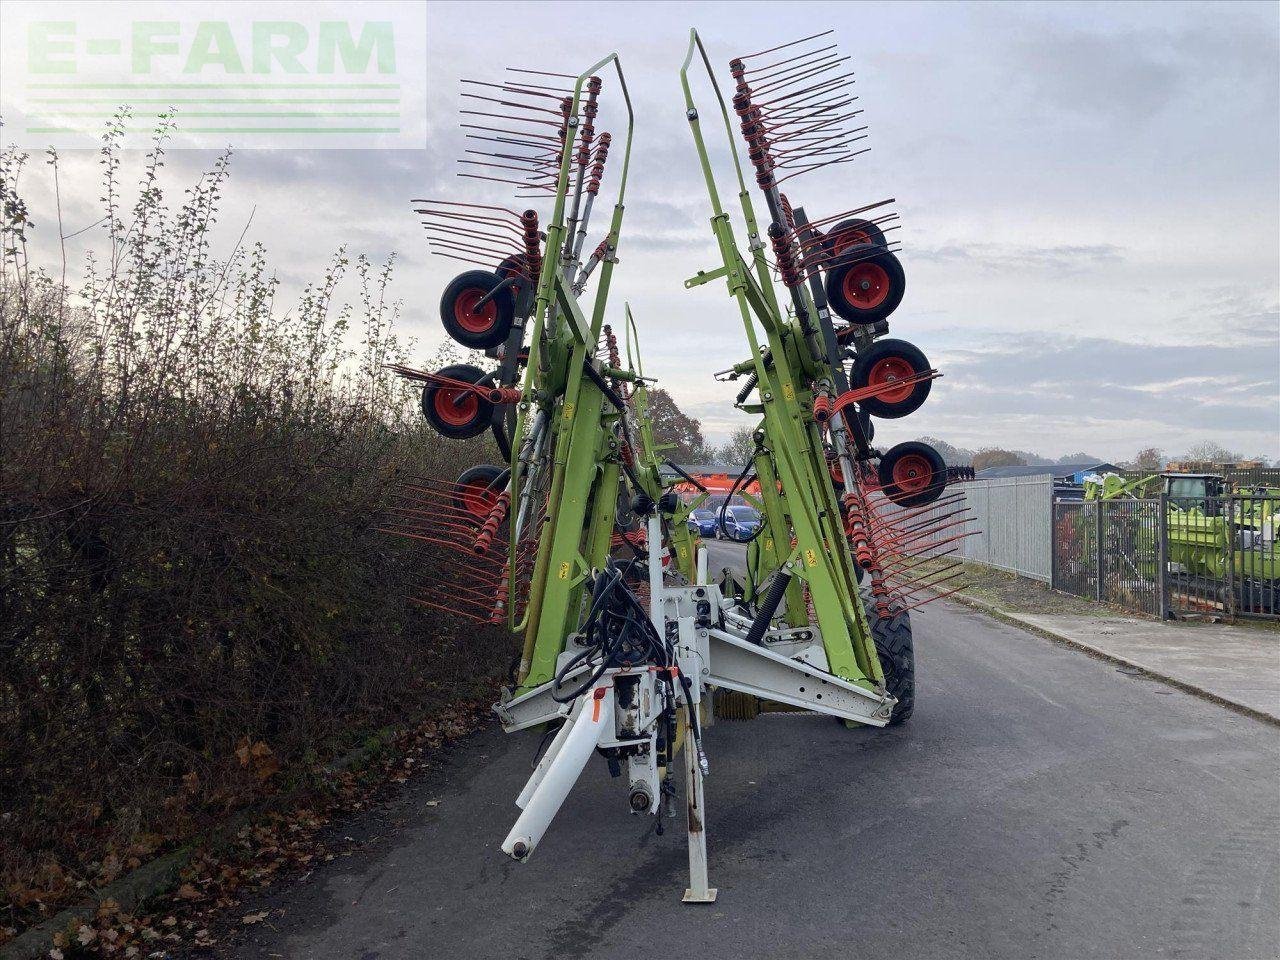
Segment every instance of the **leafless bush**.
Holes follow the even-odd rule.
[[[25,158],[11,149],[0,160],[3,201],[3,269],[0,273],[0,731],[0,867],[11,896],[11,925],[81,881],[106,880],[129,861],[281,780],[296,765],[332,750],[345,734],[424,711],[505,668],[507,640],[495,631],[461,630],[403,600],[414,577],[431,575],[434,559],[375,532],[386,486],[399,474],[449,476],[488,453],[481,443],[452,444],[427,432],[404,385],[383,369],[407,352],[394,330],[397,308],[387,297],[392,268],[338,252],[324,275],[284,312],[262,245],[241,246],[221,261],[210,250],[230,162],[224,155],[171,210],[162,183],[166,126],[143,164],[138,202],[122,210],[118,123],[104,136],[101,154],[104,218],[81,285],[68,290],[65,264],[32,265],[26,252],[32,226],[18,187]],[[360,290],[353,308],[336,303],[344,275]]]

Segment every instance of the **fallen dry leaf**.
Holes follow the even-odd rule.
[[[263,921],[269,914],[265,911],[257,913],[251,913],[247,914],[242,917],[242,923],[246,925],[252,925]]]

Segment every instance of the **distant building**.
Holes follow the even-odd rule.
[[[979,480],[1021,477],[1051,476],[1057,484],[1082,484],[1084,476],[1093,473],[1117,472],[1119,468],[1114,464],[1107,462],[1088,462],[1086,463],[1073,463],[992,467],[977,471],[975,477]]]

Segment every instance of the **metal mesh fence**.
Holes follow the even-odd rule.
[[[1136,612],[1159,616],[1161,609],[1161,591],[1159,573],[1159,502],[1154,500],[1116,500],[1080,502],[1057,501],[1054,506],[1053,585],[1056,589],[1089,599],[1113,603]]]
[[[971,511],[973,536],[963,540],[962,553],[964,559],[1047,583],[1051,580],[1050,561],[1050,510],[1052,491],[1052,478],[1044,476],[966,482],[955,487],[965,493],[965,506]]]
[[[1168,502],[1168,578],[1169,606],[1172,613],[1252,618],[1280,618],[1280,605],[1277,601],[1280,572],[1275,535],[1280,512],[1280,497],[1243,494],[1211,498],[1170,498]]]
[[[1102,585],[1101,599],[1133,611],[1159,617],[1161,612],[1159,548],[1161,510],[1159,500],[1117,500],[1101,502]]]
[[[1053,504],[1053,531],[1052,586],[1059,590],[1090,599],[1096,599],[1098,586],[1097,569],[1098,554],[1095,537],[1098,502],[1058,501]]]
[[[1154,616],[1214,616],[1228,618],[1280,618],[1280,565],[1275,536],[1280,524],[1280,497],[1239,494],[1220,497],[1134,499],[1080,502],[1058,501],[1053,506],[1052,584],[1056,589],[1092,600],[1113,603],[1130,610]]]

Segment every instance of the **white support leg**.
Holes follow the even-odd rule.
[[[708,864],[706,848],[704,791],[702,771],[699,764],[695,739],[691,725],[686,730],[683,754],[685,763],[690,883],[683,896],[683,901],[687,903],[710,903],[716,901],[717,889],[708,887]]]
[[[555,757],[548,766],[539,783],[528,798],[523,811],[502,845],[502,850],[518,861],[527,860],[538,844],[602,738],[614,731],[614,693],[611,679],[583,695],[586,699]]]
[[[526,807],[531,797],[543,780],[549,768],[561,751],[579,716],[586,699],[580,697],[573,710],[556,734],[516,801],[516,805],[522,810]]]

